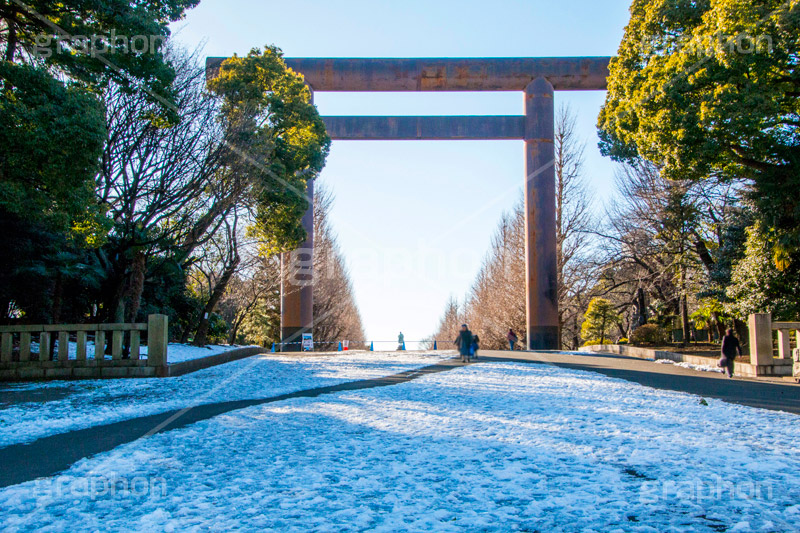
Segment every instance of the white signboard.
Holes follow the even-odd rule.
[[[314,347],[313,342],[313,338],[312,333],[302,333],[302,347],[303,351],[312,351]]]

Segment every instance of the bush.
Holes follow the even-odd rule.
[[[600,340],[598,339],[591,339],[584,342],[583,346],[599,345],[601,344]],[[609,345],[614,344],[614,342],[608,339],[604,339],[602,343],[604,345]]]
[[[625,345],[629,344],[629,339],[623,337],[617,341],[617,344],[621,345]]]
[[[656,324],[644,324],[633,331],[630,337],[630,342],[635,345],[654,345],[665,344],[668,340],[668,334],[664,329]]]

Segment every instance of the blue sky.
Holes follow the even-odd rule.
[[[489,246],[490,238],[503,211],[511,209],[520,197],[524,178],[522,141],[335,141],[320,182],[335,195],[332,220],[348,263],[369,340],[391,341],[401,329],[409,340],[418,340],[433,331],[450,294],[463,300]],[[179,41],[191,48],[202,46],[206,56],[225,56],[273,43],[282,49],[287,57],[482,57],[599,56],[615,54],[629,16],[629,0],[502,1],[364,1],[346,0],[256,1],[204,0],[173,28]],[[322,115],[396,115],[523,114],[523,93],[315,93],[315,101]],[[557,92],[555,105],[568,104],[578,115],[579,134],[587,143],[585,173],[599,207],[612,195],[614,165],[597,152],[596,117],[604,98],[604,92]]]

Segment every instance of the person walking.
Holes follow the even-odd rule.
[[[516,334],[514,333],[513,329],[510,328],[507,335],[507,339],[509,343],[509,347],[510,351],[514,351],[515,349],[516,343],[518,342],[518,338]]]
[[[734,361],[737,355],[741,356],[741,347],[738,339],[734,335],[733,329],[728,328],[722,340],[721,351],[721,357],[719,362],[719,366],[724,369],[728,377],[732,378],[734,374]]]
[[[471,349],[473,340],[473,335],[466,324],[462,324],[460,331],[454,343],[458,347],[462,362],[469,362]]]
[[[404,351],[405,349],[404,336],[402,332],[400,332],[398,336],[398,345],[397,350],[400,351]]]
[[[478,335],[474,334],[473,336],[471,348],[471,354],[474,359],[477,359],[478,355],[479,346],[480,340]]]

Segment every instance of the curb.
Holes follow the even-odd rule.
[[[159,377],[176,377],[207,368],[239,360],[261,354],[267,353],[267,349],[260,347],[243,347],[245,348],[234,349],[221,353],[177,363],[169,364],[159,369]]]

